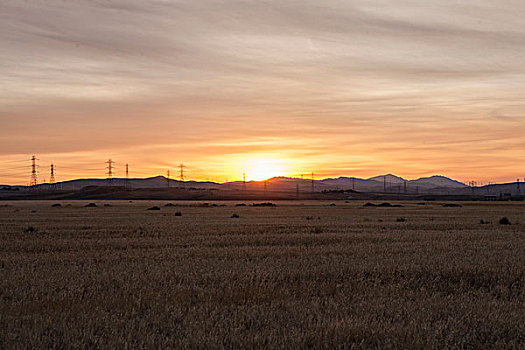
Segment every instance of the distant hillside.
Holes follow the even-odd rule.
[[[405,182],[406,181],[408,181],[403,178],[392,174],[385,174],[387,175],[382,175],[369,178],[368,180],[370,180],[377,181],[382,183],[385,182],[393,184],[401,184]]]
[[[468,186],[458,181],[443,176],[437,175],[433,175],[435,176],[420,178],[416,180],[410,180],[409,183],[411,184],[415,184],[419,185],[423,187],[437,187],[460,188],[464,188]]]
[[[145,178],[134,178],[126,179],[122,178],[104,179],[78,179],[61,182],[54,184],[40,184],[35,187],[40,188],[58,187],[63,190],[78,190],[90,186],[121,186],[129,188],[151,188],[182,187],[197,187],[207,189],[219,188],[219,184],[211,182],[202,182],[188,181],[182,182],[177,180],[169,179],[163,176],[155,176],[157,177]],[[10,186],[13,187],[23,189],[27,188],[27,186]]]
[[[222,183],[209,182],[168,180],[165,176],[158,176],[147,178],[141,178],[125,179],[121,178],[107,179],[79,179],[61,182],[53,185],[47,184],[36,185],[36,189],[56,188],[63,190],[78,190],[90,186],[119,186],[131,189],[149,188],[153,189],[168,188],[179,188],[208,190],[212,189],[231,190],[272,191],[298,192],[302,193],[345,190],[352,190],[357,192],[396,193],[400,194],[404,193],[409,194],[425,193],[434,194],[453,194],[457,193],[466,194],[472,192],[471,188],[460,182],[443,176],[437,175],[410,180],[391,174],[386,174],[365,179],[349,177],[328,178],[320,180],[284,177],[276,177],[263,181],[249,181],[245,183],[241,181]],[[24,190],[28,188],[27,186],[7,186]],[[509,190],[505,189],[501,192],[509,191],[513,187],[509,185]],[[491,190],[500,193],[495,188]]]
[[[469,187],[457,181],[441,176],[436,176],[400,182],[398,176],[384,177],[392,182],[367,179],[344,177],[317,180],[282,177],[277,177],[262,181],[251,181],[244,183],[240,181],[223,183],[169,180],[162,176],[143,179],[78,179],[55,184],[42,184],[35,187],[19,186],[0,186],[0,199],[79,199],[83,198],[144,199],[271,199],[369,199],[376,198],[419,199],[432,198],[474,200],[523,200],[525,196],[525,184],[516,182],[475,187]]]

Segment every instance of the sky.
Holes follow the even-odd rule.
[[[49,164],[55,164],[57,181],[81,177],[105,177],[106,160],[115,160],[115,176],[124,177],[124,166],[129,163],[130,177],[177,174],[179,164],[184,162],[186,179],[224,181],[259,179],[276,175],[293,176],[314,172],[316,178],[347,176],[369,177],[390,172],[411,179],[439,173],[461,181],[495,182],[512,181],[525,176],[525,2],[521,0],[353,0],[203,1],[131,0],[0,0],[0,184],[25,184],[29,182],[30,156],[38,156],[39,182],[49,178]]]

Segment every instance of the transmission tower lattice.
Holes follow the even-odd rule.
[[[54,171],[55,169],[53,164],[51,164],[50,167],[50,178],[49,182],[50,184],[54,184],[56,182],[55,179],[55,173]]]
[[[107,171],[107,173],[106,173],[109,179],[113,179],[112,178],[114,174],[113,170],[114,168],[113,164],[115,162],[110,159],[107,160],[109,161],[104,162],[109,165],[106,167]]]
[[[179,163],[180,173],[180,181],[183,182],[184,180],[184,168],[186,167],[182,162],[180,165]]]
[[[30,186],[34,186],[37,185],[38,181],[37,176],[37,166],[36,161],[38,160],[34,154],[31,158],[32,163],[31,165],[31,169]]]
[[[128,188],[129,186],[129,166],[126,162],[125,167],[125,177],[126,175],[125,183],[125,187]]]

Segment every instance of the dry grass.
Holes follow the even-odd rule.
[[[164,202],[111,202],[111,207],[84,208],[86,202],[64,202],[53,208],[49,202],[9,202],[0,211],[0,348],[143,348],[207,348],[211,347],[244,348],[352,348],[388,347],[401,348],[523,348],[525,344],[525,205],[517,203],[463,203],[461,208],[442,207],[442,203],[404,203],[402,208],[363,207],[363,203],[328,203],[306,202],[301,205],[279,202],[276,207],[236,207],[233,202],[224,207],[177,204],[175,208],[163,207]],[[508,217],[512,225],[499,225],[502,216]],[[163,208],[159,211],[146,211],[153,205]],[[185,215],[176,218],[174,212],[182,209]],[[239,219],[231,220],[233,213],[239,214]]]

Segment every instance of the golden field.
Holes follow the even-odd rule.
[[[95,201],[98,207],[84,207],[89,201],[21,201],[0,203],[0,348],[404,348],[525,348],[525,203],[461,203],[463,207],[443,207],[441,203],[398,202],[404,207],[363,207],[364,202],[292,202],[276,202],[277,207],[237,207],[235,202],[216,202],[216,207],[196,202],[174,202],[174,207],[165,207],[166,201]],[[510,225],[498,224],[501,217],[509,217]],[[145,210],[156,205],[162,210]]]

